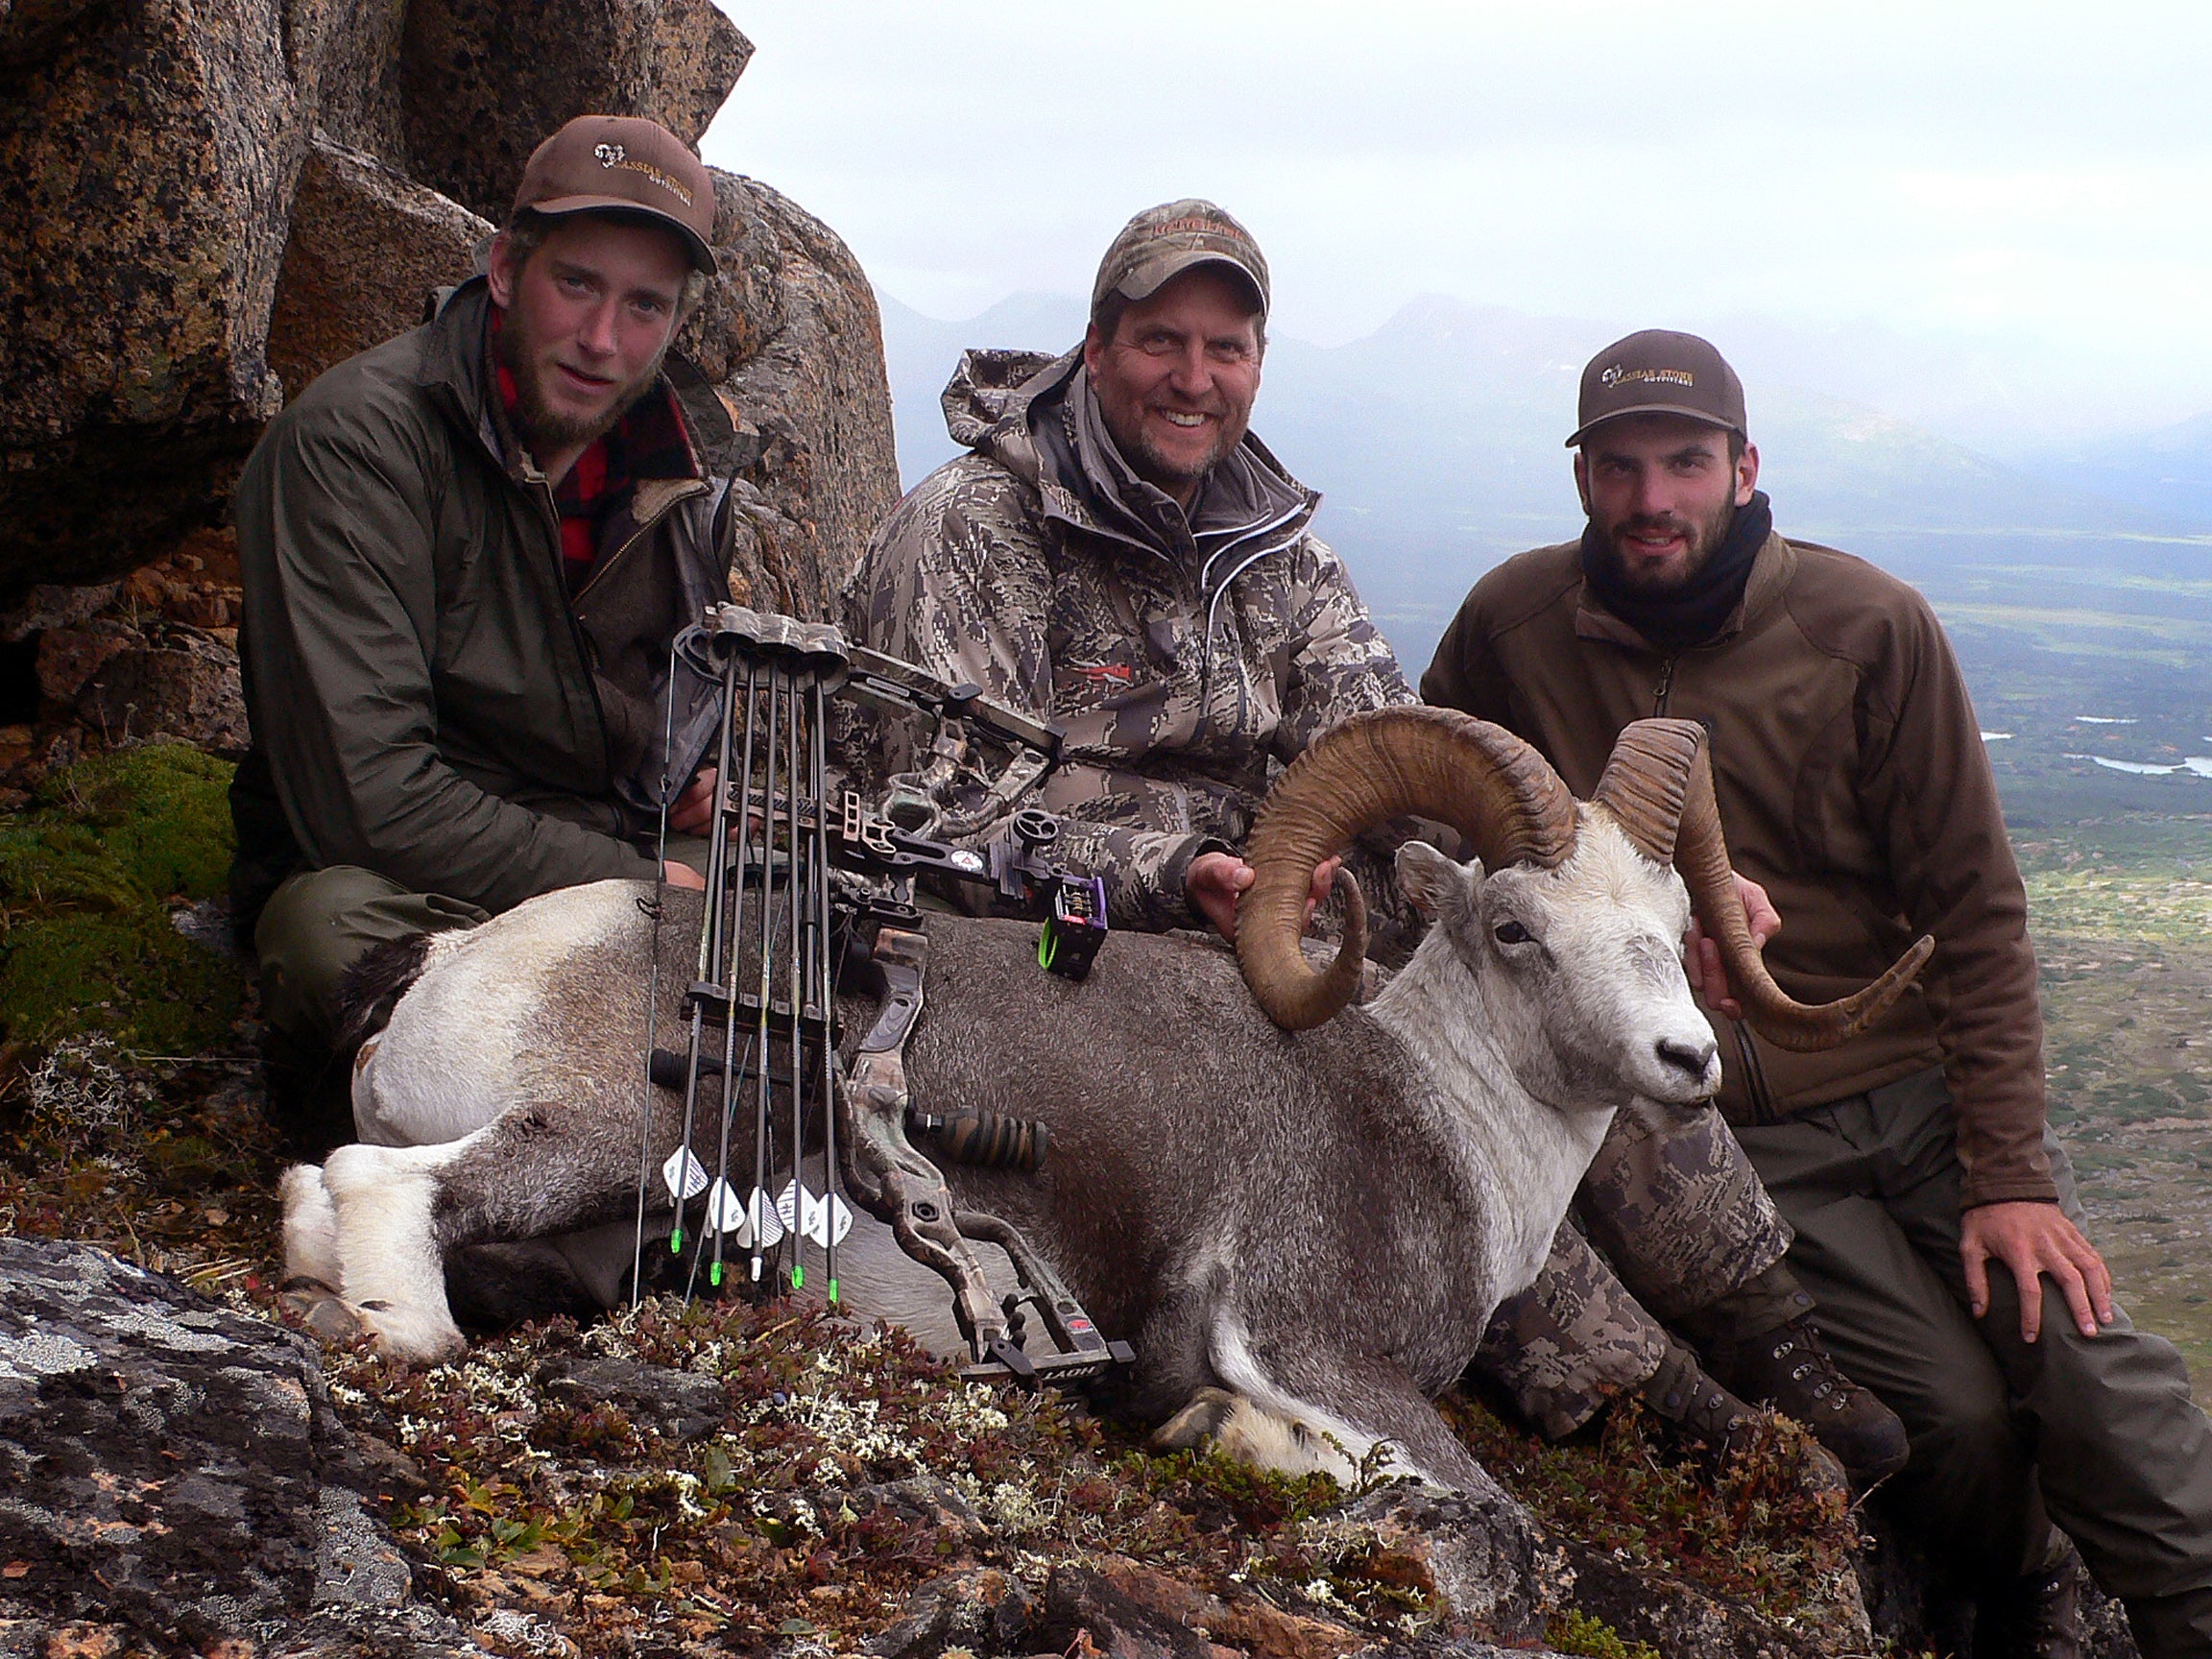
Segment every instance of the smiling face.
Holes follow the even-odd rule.
[[[1084,360],[1111,435],[1133,470],[1188,508],[1201,481],[1243,438],[1261,376],[1260,314],[1245,284],[1220,269],[1203,266],[1186,272],[1122,312],[1109,340],[1093,325],[1085,342]]]
[[[653,383],[673,337],[689,263],[675,234],[648,225],[584,212],[556,221],[540,246],[519,263],[506,232],[493,242],[489,273],[492,297],[506,312],[495,349],[518,387],[520,433],[547,477],[558,481],[585,447],[609,429]]]
[[[1758,470],[1757,450],[1747,445],[1732,462],[1727,430],[1676,416],[1641,414],[1610,421],[1589,434],[1575,460],[1575,474],[1585,510],[1603,541],[1620,581],[1631,589],[1656,593],[1679,589],[1695,576],[1724,541],[1735,510],[1751,502]]]

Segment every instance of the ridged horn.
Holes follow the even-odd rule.
[[[1347,871],[1336,878],[1347,886],[1345,934],[1333,965],[1317,974],[1299,949],[1312,871],[1321,861],[1345,850],[1357,835],[1396,816],[1414,814],[1447,823],[1462,834],[1488,868],[1523,862],[1553,868],[1573,852],[1575,805],[1565,784],[1533,748],[1502,728],[1455,710],[1403,706],[1356,715],[1317,738],[1283,774],[1262,807],[1247,855],[1256,877],[1238,904],[1238,950],[1247,983],[1270,1020],[1289,1030],[1323,1024],[1346,1004],[1357,988],[1366,943],[1364,902]]]
[[[1590,803],[1603,807],[1643,854],[1660,864],[1673,863],[1679,826],[1694,765],[1703,747],[1704,731],[1696,722],[1670,719],[1646,719],[1631,723],[1620,733]]]
[[[1592,802],[1606,809],[1641,850],[1658,861],[1672,860],[1684,879],[1701,927],[1718,944],[1733,988],[1755,1030],[1781,1048],[1806,1053],[1838,1046],[1862,1033],[1883,1016],[1913,982],[1934,950],[1933,937],[1923,936],[1873,983],[1832,1003],[1810,1005],[1794,1000],[1774,982],[1752,940],[1723,837],[1703,728],[1694,722],[1651,719],[1633,723],[1623,730]]]

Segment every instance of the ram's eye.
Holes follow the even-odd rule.
[[[1526,928],[1517,922],[1507,921],[1500,924],[1494,928],[1494,938],[1502,945],[1514,945],[1528,942],[1531,936]]]

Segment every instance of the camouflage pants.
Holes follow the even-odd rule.
[[[1617,1116],[1533,1286],[1499,1306],[1473,1368],[1504,1388],[1529,1422],[1550,1437],[1564,1435],[1587,1421],[1607,1399],[1639,1385],[1658,1368],[1667,1341],[1659,1321],[1682,1319],[1743,1286],[1781,1260],[1792,1238],[1741,1147],[1718,1113],[1707,1111],[1680,1122],[1653,1122],[1625,1111]]]

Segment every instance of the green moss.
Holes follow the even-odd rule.
[[[179,935],[169,918],[176,902],[211,897],[223,889],[233,845],[226,795],[232,767],[189,748],[162,743],[89,758],[47,781],[32,809],[0,820],[0,1038],[44,1045],[81,1032],[101,1031],[135,1052],[187,1054],[226,1046],[244,993],[242,970]]]
[[[1587,1659],[1661,1659],[1658,1651],[1647,1643],[1626,1641],[1611,1626],[1602,1621],[1575,1610],[1571,1610],[1551,1622],[1546,1637],[1554,1649],[1564,1654],[1580,1655]]]

